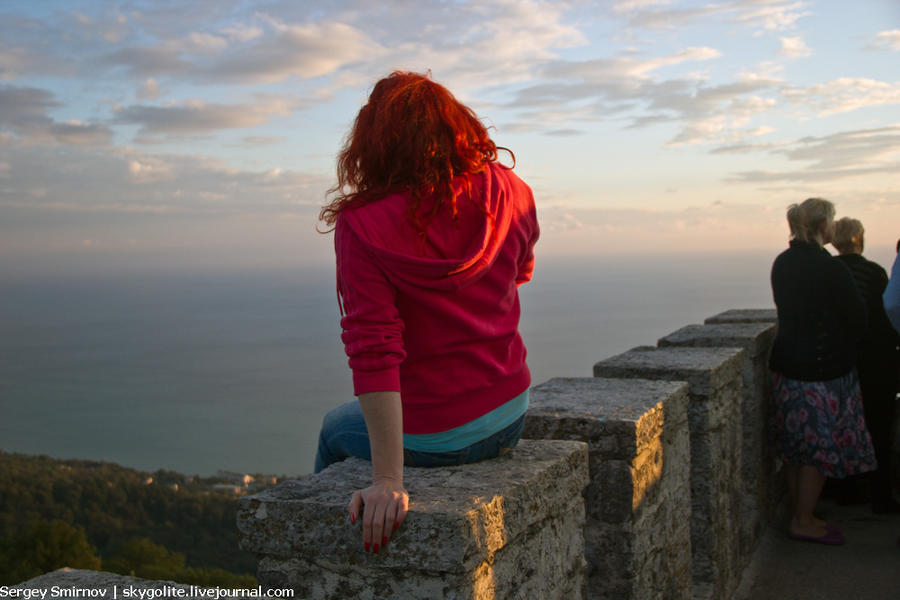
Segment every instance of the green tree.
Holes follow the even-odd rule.
[[[185,568],[185,554],[169,551],[164,547],[155,543],[148,538],[143,537],[127,541],[110,557],[105,560],[105,570],[121,574],[135,576],[150,579],[176,579],[176,575]]]
[[[107,571],[149,579],[168,580],[207,587],[238,588],[256,588],[257,582],[252,574],[239,575],[217,568],[198,568],[185,566],[185,556],[181,553],[171,551],[147,538],[136,538],[123,543],[116,552],[104,561],[104,569]]]
[[[5,585],[17,583],[63,567],[97,570],[101,569],[101,560],[96,554],[96,549],[89,544],[83,530],[60,520],[37,520],[32,522],[6,543],[0,552],[0,580]]]

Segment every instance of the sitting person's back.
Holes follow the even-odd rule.
[[[480,173],[456,177],[453,188],[459,192],[455,219],[448,209],[434,208],[434,198],[422,199],[422,212],[436,212],[422,232],[408,217],[409,194],[396,194],[342,213],[337,223],[335,243],[340,263],[338,286],[343,306],[342,335],[353,371],[355,394],[396,387],[398,381],[402,390],[404,434],[434,433],[457,427],[478,418],[526,390],[530,382],[522,339],[518,332],[519,308],[517,285],[530,279],[533,263],[531,248],[537,232],[531,191],[513,172],[493,162]]]
[[[530,379],[518,326],[520,312],[517,287],[531,278],[538,228],[531,189],[497,160],[497,148],[474,113],[456,100],[445,88],[418,74],[396,72],[378,82],[356,120],[338,159],[338,182],[319,218],[334,228],[342,334],[358,399],[330,411],[322,423],[315,472],[352,455],[372,460],[373,485],[354,494],[349,505],[351,522],[362,516],[364,548],[378,551],[406,516],[408,496],[403,486],[403,464],[425,467],[467,463],[498,456],[516,445],[523,429]]]

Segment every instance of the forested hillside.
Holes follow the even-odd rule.
[[[52,554],[69,554],[65,560],[85,563],[83,568],[101,568],[123,572],[135,571],[134,565],[157,563],[161,565],[154,573],[176,573],[200,583],[215,569],[222,570],[218,575],[255,573],[254,556],[239,549],[235,521],[237,501],[235,494],[212,489],[217,480],[191,477],[172,471],[141,472],[112,463],[82,460],[60,460],[47,457],[0,452],[0,583],[13,583],[8,578],[31,573],[36,569],[35,562],[46,559],[52,563]],[[52,545],[52,552],[39,544]]]

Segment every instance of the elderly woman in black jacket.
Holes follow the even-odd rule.
[[[847,266],[829,254],[822,246],[831,241],[834,227],[834,206],[825,199],[811,198],[789,208],[787,215],[792,237],[789,248],[777,257],[772,267],[771,280],[778,317],[778,332],[769,363],[773,372],[774,432],[776,451],[785,464],[792,509],[788,535],[795,540],[828,544],[844,544],[840,529],[815,517],[813,513],[826,477],[842,478],[877,468],[874,453],[865,423],[855,363],[858,338],[866,328],[865,307]]]
[[[878,513],[900,513],[900,505],[892,498],[891,467],[891,429],[896,402],[898,374],[900,337],[889,321],[881,298],[889,282],[885,269],[864,257],[864,228],[860,220],[844,217],[836,222],[834,239],[831,244],[841,253],[837,258],[847,265],[867,308],[868,327],[863,334],[858,350],[857,366],[866,420],[879,465],[878,470],[873,474],[872,487],[872,511]]]

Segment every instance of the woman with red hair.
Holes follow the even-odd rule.
[[[473,111],[426,75],[396,71],[376,84],[360,111],[337,159],[338,180],[319,218],[334,229],[342,337],[353,375],[355,400],[327,413],[320,433],[315,472],[352,455],[372,461],[372,486],[354,493],[348,507],[352,523],[362,517],[364,550],[378,552],[405,518],[409,498],[403,486],[403,468],[461,464],[499,456],[516,445],[523,429],[530,378],[518,325],[520,311],[517,287],[532,278],[533,248],[539,233],[531,189],[497,159],[498,149]]]

